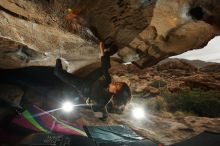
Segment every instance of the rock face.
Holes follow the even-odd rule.
[[[1,60],[1,68],[10,68],[26,66],[37,65],[52,65],[55,63],[54,60],[57,56],[59,51],[64,59],[68,61],[72,61],[76,60],[74,63],[76,64],[75,68],[70,69],[76,70],[78,64],[82,67],[85,61],[89,59],[89,63],[97,62],[98,56],[98,52],[97,45],[91,42],[84,39],[78,35],[64,31],[58,27],[56,22],[51,22],[55,24],[48,24],[47,25],[48,21],[52,21],[47,14],[43,11],[37,8],[35,4],[25,1],[17,1],[13,2],[5,0],[0,2],[1,9],[0,14],[0,28],[1,44],[0,48],[1,52],[1,58],[3,62]]]
[[[198,69],[194,66],[189,63],[186,62],[186,61],[178,59],[175,59],[171,60],[167,62],[163,63],[162,61],[161,63],[157,65],[157,69],[160,71],[164,71],[165,70],[169,71],[174,70],[172,71],[177,70],[175,71],[179,70],[181,70],[179,71],[183,74],[181,75],[186,74],[192,74],[198,71]],[[175,74],[174,72],[173,74]]]
[[[219,90],[220,92],[220,80],[215,78],[214,76],[205,74],[196,74],[198,75],[193,75],[188,77],[184,77],[180,80],[182,80],[186,83],[185,84],[192,88],[201,88],[207,90]]]
[[[97,0],[93,1],[87,0],[78,0],[74,1],[68,0],[64,1],[60,0],[42,1],[36,0],[32,1],[16,0],[12,1],[8,0],[1,0],[0,5],[0,31],[1,43],[6,45],[0,46],[1,54],[1,61],[5,61],[1,64],[1,68],[11,68],[34,65],[53,65],[59,47],[63,58],[69,62],[68,67],[68,71],[75,71],[82,67],[98,61],[98,53],[97,44],[100,39],[108,44],[115,44],[119,49],[118,56],[125,62],[137,61],[135,62],[143,67],[153,65],[159,61],[170,56],[182,53],[188,50],[202,47],[206,45],[210,39],[219,34],[220,20],[220,15],[219,1],[215,0],[207,1],[201,0],[197,1],[191,0],[171,0],[168,2],[165,0],[119,0],[115,1],[109,0]],[[23,51],[19,50],[20,45],[25,47],[31,53],[24,55]],[[14,51],[10,52],[11,46]],[[29,55],[33,53],[35,57]],[[5,52],[4,49],[9,50]]]
[[[210,64],[212,65],[208,65],[200,69],[201,72],[214,73],[219,73],[220,71],[220,65],[218,64]]]
[[[114,76],[112,77],[116,80],[123,81],[129,84],[134,94],[136,94],[141,97],[148,97],[152,95],[156,95],[160,94],[160,90],[167,89],[172,92],[176,92],[186,88],[201,88],[207,90],[218,90],[219,92],[220,86],[220,73],[218,68],[219,64],[211,65],[207,67],[201,68],[199,69],[190,63],[191,61],[186,61],[179,59],[167,59],[169,60],[163,61],[156,65],[152,68],[140,69],[133,65],[126,65],[128,66],[119,65],[112,67],[111,72]],[[201,66],[202,61],[201,61],[199,66]],[[206,62],[203,63],[206,64]]]

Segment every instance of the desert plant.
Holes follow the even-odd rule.
[[[166,82],[163,80],[154,80],[150,85],[153,87],[158,88],[166,86]]]
[[[185,89],[176,93],[171,93],[168,91],[163,91],[162,94],[166,101],[168,106],[168,109],[173,112],[179,111],[188,112],[195,114],[199,116],[218,117],[220,117],[220,92],[218,91],[204,91],[200,89],[191,89],[193,90],[187,89]]]
[[[147,107],[149,111],[154,112],[158,112],[167,111],[167,104],[164,98],[165,97],[158,96],[157,97],[151,98],[147,100]]]

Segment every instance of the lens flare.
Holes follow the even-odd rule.
[[[71,112],[74,108],[74,107],[73,103],[72,103],[68,101],[67,101],[63,103],[62,106],[62,110],[65,112]]]
[[[132,116],[136,119],[141,119],[145,118],[145,113],[144,109],[139,107],[140,108],[134,108],[132,112]]]

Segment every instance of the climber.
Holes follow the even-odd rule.
[[[99,118],[102,120],[106,120],[108,116],[108,112],[107,111],[122,113],[124,110],[126,105],[131,99],[131,93],[129,88],[127,84],[123,82],[116,82],[112,81],[111,77],[108,71],[111,66],[110,63],[110,56],[114,54],[117,50],[117,47],[113,45],[108,46],[101,42],[100,44],[101,60],[101,67],[93,71],[87,76],[83,78],[73,75],[62,69],[62,66],[61,59],[57,59],[56,64],[55,71],[55,75],[59,78],[64,82],[72,86],[79,91],[82,96],[85,97],[90,97],[85,101],[91,101],[93,104],[92,108],[95,114],[95,117]],[[99,79],[102,75],[104,79]]]

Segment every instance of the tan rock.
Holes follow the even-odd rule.
[[[205,66],[206,67],[200,68],[201,73],[202,72],[213,73],[220,73],[220,64],[214,63],[213,64]]]
[[[159,61],[170,56],[182,53],[191,49],[204,47],[213,37],[220,34],[219,27],[220,27],[218,2],[210,1],[196,1],[190,0],[186,1],[182,0],[178,1],[172,0],[168,2],[166,0],[154,1],[143,1],[143,2],[131,0],[123,1],[116,1],[108,0],[104,1],[96,0],[92,2],[88,0],[71,1],[65,1],[59,0],[46,2],[45,1],[1,0],[0,5],[3,8],[0,13],[0,37],[25,45],[30,49],[46,55],[47,62],[44,58],[37,58],[38,61],[29,59],[31,63],[26,63],[17,59],[17,65],[11,66],[11,68],[22,66],[30,66],[35,64],[44,65],[46,61],[48,65],[53,65],[54,59],[57,55],[58,48],[61,48],[62,57],[69,62],[68,68],[71,72],[90,64],[98,61],[98,54],[97,43],[101,40],[105,40],[105,42],[112,43],[118,46],[119,50],[118,54],[121,59],[126,62],[136,61],[139,66],[145,67],[153,65]],[[196,6],[200,7],[204,12],[203,16],[200,20],[188,12]],[[67,20],[64,16],[68,15],[67,6],[72,6],[77,12],[76,17]],[[1,68],[8,68],[5,61]],[[6,60],[13,58],[13,54],[8,58],[3,55]]]
[[[220,133],[220,119],[218,118],[213,118],[201,117],[197,117],[189,116],[191,117],[186,117],[184,118],[184,122],[192,127],[194,130],[199,132],[208,131],[219,133]]]
[[[147,90],[152,94],[159,94],[160,93],[160,89],[149,86],[148,89],[145,90]]]
[[[173,59],[171,60],[167,60],[163,61],[158,64],[158,70],[161,71],[167,70],[171,72],[172,72],[173,75],[177,74],[178,75],[182,75],[186,74],[187,75],[188,73],[191,74],[195,72],[197,72],[198,68],[197,70],[197,67],[194,66],[189,63],[186,62],[186,61],[179,59]],[[178,71],[179,69],[179,73]]]
[[[185,84],[192,88],[202,88],[208,90],[220,90],[220,81],[216,79],[212,76],[208,74],[195,74],[197,75],[193,75],[188,77],[182,77],[181,80],[185,82]]]

